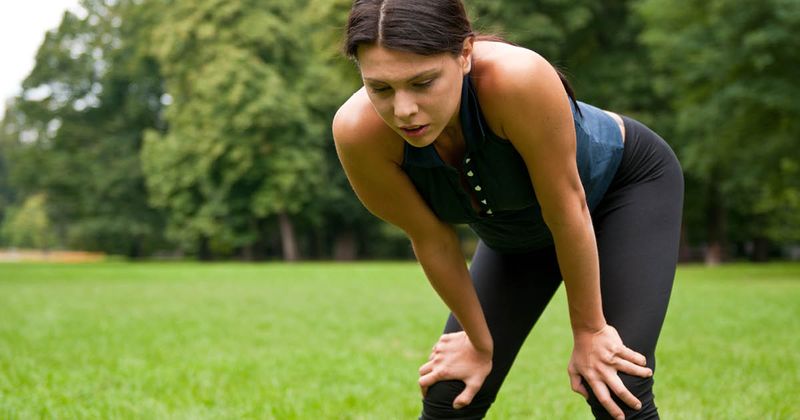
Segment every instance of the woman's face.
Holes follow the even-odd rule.
[[[389,49],[376,45],[363,46],[359,48],[358,60],[363,81],[370,100],[374,108],[389,127],[399,134],[410,144],[417,147],[424,147],[437,139],[444,129],[458,124],[458,110],[460,102],[463,76],[470,71],[470,57],[472,44],[471,39],[465,42],[464,52],[458,57],[448,53],[429,56]]]

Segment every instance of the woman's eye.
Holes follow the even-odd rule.
[[[391,89],[388,87],[371,87],[371,90],[376,93],[384,93],[389,91]]]
[[[413,85],[417,88],[426,88],[430,86],[432,84],[433,80],[433,79],[422,82],[416,83]]]

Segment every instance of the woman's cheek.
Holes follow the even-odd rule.
[[[386,102],[387,101],[377,100],[376,102],[372,102],[375,108],[378,113],[384,121],[389,122],[393,119],[392,116],[392,112],[391,105]]]

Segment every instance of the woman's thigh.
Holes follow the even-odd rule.
[[[479,242],[470,267],[470,273],[494,342],[493,369],[471,404],[459,410],[452,409],[453,400],[465,389],[462,381],[442,381],[430,387],[423,402],[422,419],[451,418],[482,418],[493,402],[522,344],[561,282],[561,278],[553,247],[524,254],[500,254]],[[444,334],[463,330],[451,313],[445,325]]]

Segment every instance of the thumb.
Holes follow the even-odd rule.
[[[468,384],[462,393],[457,396],[454,401],[453,406],[457,410],[462,408],[470,404],[478,391],[479,387],[472,385]]]
[[[582,382],[582,376],[575,372],[571,372],[569,373],[572,390],[582,395],[585,399],[589,400],[589,394]]]

